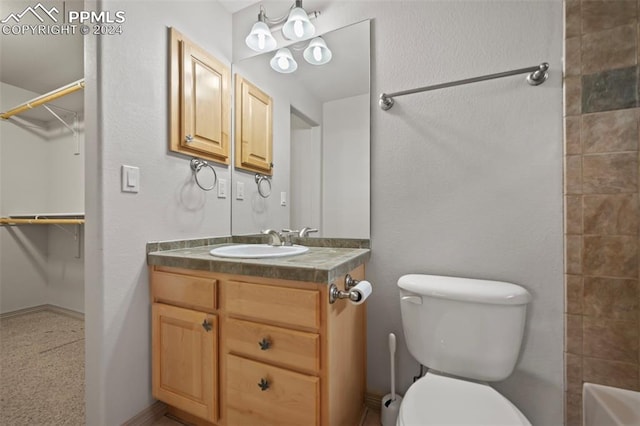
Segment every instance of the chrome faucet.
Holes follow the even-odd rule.
[[[311,233],[318,232],[318,229],[313,228],[309,227],[303,227],[299,232],[299,237],[308,237],[308,234]]]
[[[262,231],[262,234],[271,236],[270,242],[269,244],[273,246],[280,246],[284,245],[284,242],[283,235],[278,232],[278,231],[271,229],[267,229]]]

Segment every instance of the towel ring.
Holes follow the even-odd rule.
[[[272,187],[270,177],[265,175],[257,174],[255,176],[255,181],[257,185],[259,195],[264,198],[268,198],[270,196]],[[265,181],[267,185],[262,185]],[[266,187],[268,184],[268,189],[265,189]]]
[[[193,158],[190,163],[190,166],[193,172],[194,178],[197,184],[201,189],[205,191],[209,191],[215,188],[218,179],[217,174],[213,166],[209,163],[207,161],[196,158]],[[198,174],[203,167],[207,167],[211,169],[213,173],[214,177],[214,182],[210,187],[206,187],[202,186],[198,179]]]

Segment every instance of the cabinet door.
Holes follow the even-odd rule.
[[[242,77],[236,74],[235,96],[236,100],[236,123],[235,144],[236,154],[235,167],[268,175],[272,175],[272,98]]]
[[[218,413],[217,376],[217,337],[218,331],[217,316],[158,303],[152,305],[152,343],[153,365],[152,391],[154,397],[170,405],[211,422],[216,422]]]
[[[229,165],[230,101],[229,84],[231,71],[211,55],[172,28],[171,36],[172,85],[171,96],[171,150],[211,160]]]

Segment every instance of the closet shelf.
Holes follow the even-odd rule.
[[[52,225],[81,225],[85,223],[84,218],[84,214],[80,213],[66,213],[64,214],[46,214],[24,215],[11,215],[7,217],[0,217],[0,225]]]
[[[0,114],[0,118],[4,119],[8,119],[13,116],[25,111],[45,104],[79,90],[83,89],[85,85],[83,78],[77,81],[35,98],[9,110]]]

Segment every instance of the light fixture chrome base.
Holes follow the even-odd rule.
[[[545,62],[539,65],[539,69],[529,74],[526,79],[527,83],[533,86],[539,85],[545,82],[548,78],[548,74],[549,64]]]

